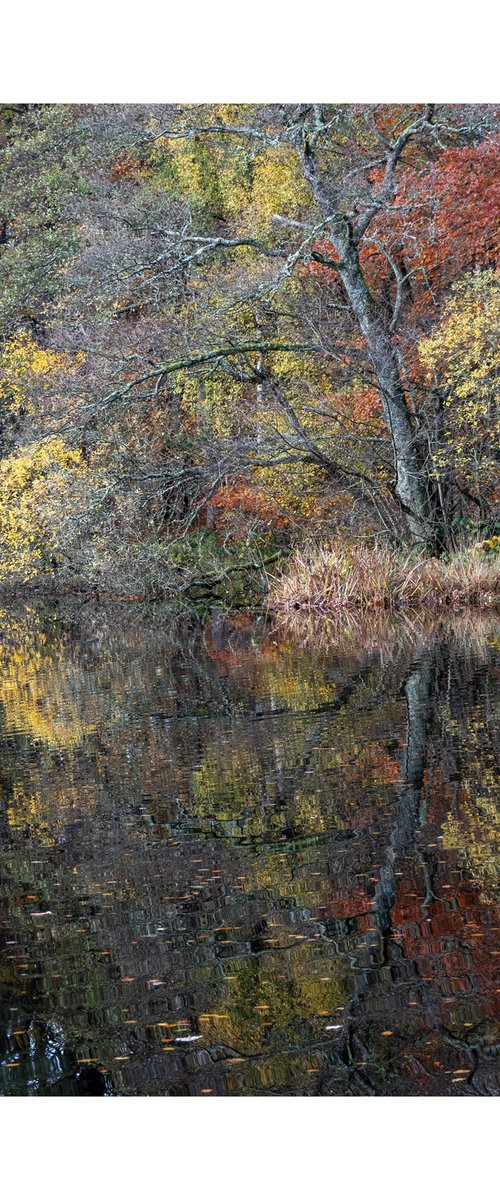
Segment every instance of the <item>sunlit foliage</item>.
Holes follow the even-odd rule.
[[[420,342],[419,353],[427,370],[430,383],[441,391],[443,398],[443,426],[441,447],[435,451],[436,468],[454,467],[462,481],[475,487],[477,495],[481,495],[495,484],[496,466],[495,447],[498,443],[499,386],[500,374],[500,275],[492,270],[474,273],[455,284],[439,324],[432,334]]]
[[[81,450],[68,447],[61,438],[53,437],[46,440],[32,443],[4,459],[0,464],[0,571],[3,577],[20,575],[25,580],[32,578],[38,571],[51,569],[54,557],[76,535],[79,511],[83,511],[88,503],[92,487],[92,480],[83,460]]]

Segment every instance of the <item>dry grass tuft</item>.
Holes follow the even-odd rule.
[[[407,556],[385,547],[348,546],[338,543],[327,545],[312,545],[296,553],[280,576],[273,580],[270,596],[270,608],[283,613],[301,609],[312,612],[333,612],[356,609],[364,611],[381,609],[420,608],[434,610],[449,606],[454,609],[472,607],[483,609],[496,608],[499,603],[500,559],[489,557],[478,547],[441,559]]]

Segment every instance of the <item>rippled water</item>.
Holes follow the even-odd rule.
[[[261,621],[217,615],[205,624],[131,606],[125,610],[82,608],[52,616],[35,609],[1,613],[0,676],[1,807],[0,816],[0,1090],[3,1095],[492,1094],[499,1093],[499,822],[495,749],[498,742],[498,628],[475,619],[433,628],[418,623],[272,631]]]

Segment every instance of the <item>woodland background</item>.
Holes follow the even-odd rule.
[[[498,549],[499,198],[500,194],[498,109],[491,105],[143,105],[15,104],[1,106],[0,279],[0,577],[5,584],[48,582],[140,597],[223,595],[241,601],[267,591],[268,577],[305,544],[375,547],[445,558],[474,546],[490,558]]]

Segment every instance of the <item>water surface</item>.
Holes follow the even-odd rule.
[[[174,618],[138,607],[100,609],[85,605],[50,615],[37,608],[2,612],[0,642],[0,1093],[4,1095],[490,1095],[499,1093],[499,824],[495,748],[498,744],[498,628],[477,618],[430,627],[415,619],[388,625],[278,631],[245,617]]]

